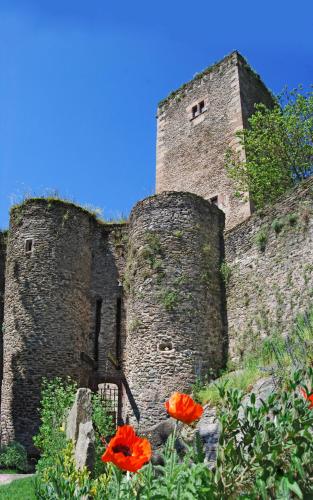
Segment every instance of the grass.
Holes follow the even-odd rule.
[[[55,203],[59,203],[67,205],[71,207],[77,208],[91,217],[97,221],[103,224],[119,224],[126,223],[128,219],[126,215],[118,213],[116,217],[114,217],[107,219],[104,218],[102,209],[89,204],[78,204],[74,199],[66,197],[61,196],[57,191],[51,191],[47,190],[43,195],[26,193],[22,196],[19,197],[18,201],[11,206],[11,210],[12,214],[15,210],[20,210],[26,205],[35,201],[42,201],[47,203],[47,206],[50,206]]]
[[[209,404],[213,406],[217,406],[221,402],[218,389],[218,386],[227,383],[227,387],[232,388],[237,388],[245,392],[249,392],[249,389],[252,389],[253,384],[259,379],[265,375],[257,366],[250,366],[238,371],[226,373],[218,379],[212,383],[205,387],[200,390],[197,395],[202,404],[211,403]]]
[[[18,474],[22,472],[16,469],[0,469],[0,475],[3,474]]]
[[[28,478],[16,480],[11,483],[7,485],[0,486],[0,500],[36,500],[35,489],[35,483],[34,476]]]

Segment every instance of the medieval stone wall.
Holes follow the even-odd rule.
[[[226,149],[236,144],[235,132],[243,127],[248,115],[252,114],[254,102],[262,101],[266,104],[270,103],[272,98],[266,88],[240,55],[236,51],[219,63],[205,71],[176,91],[166,100],[159,105],[158,118],[156,180],[156,192],[159,193],[165,190],[193,192],[207,199],[217,198],[217,204],[226,214],[226,228],[232,228],[250,215],[250,203],[238,200],[233,194],[235,190],[232,181],[228,178],[224,165]],[[204,105],[200,113],[199,105],[202,101]],[[195,106],[199,107],[194,117]]]
[[[188,392],[199,372],[222,367],[225,360],[226,336],[221,282],[219,268],[223,252],[223,237],[224,215],[216,206],[193,194],[172,192],[150,197],[137,204],[131,213],[127,264],[125,272],[125,285],[127,293],[127,327],[125,372],[128,385],[136,406],[132,408],[127,400],[123,411],[132,423],[139,419],[144,429],[166,417],[163,403],[175,391]]]
[[[0,232],[0,385],[3,377],[3,324],[4,302],[5,277],[5,268],[6,252],[7,232]],[[0,402],[1,400],[1,385],[0,387]]]
[[[71,376],[82,386],[88,386],[95,370],[94,362],[98,363],[100,373],[105,374],[108,350],[115,348],[116,336],[116,304],[119,291],[118,282],[122,259],[121,255],[116,262],[113,255],[118,246],[113,235],[115,227],[100,224],[86,211],[70,203],[37,199],[28,201],[12,210],[10,234],[7,257],[5,301],[4,376],[1,409],[2,442],[14,439],[27,446],[28,450],[32,451],[31,437],[38,427],[38,409],[40,398],[41,377]],[[101,301],[100,316],[98,320],[98,359],[95,360],[97,301]]]
[[[238,359],[251,348],[256,348],[260,339],[273,332],[285,335],[293,328],[297,314],[306,311],[312,303],[313,295],[313,256],[312,252],[313,238],[313,178],[301,183],[293,190],[288,193],[273,206],[269,206],[262,214],[255,214],[248,220],[226,233],[225,240],[226,261],[231,274],[227,289],[227,309],[230,358]]]

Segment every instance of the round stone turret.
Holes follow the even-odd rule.
[[[90,368],[81,358],[81,353],[90,353],[90,326],[95,322],[91,319],[90,288],[92,255],[90,242],[92,223],[90,215],[85,211],[69,203],[39,199],[34,199],[12,209],[7,254],[4,323],[4,376],[2,390],[1,415],[2,443],[15,440],[27,446],[28,450],[32,452],[32,437],[38,429],[38,409],[40,401],[40,389],[42,377],[71,376],[82,386],[87,384]]]
[[[216,206],[194,194],[177,192],[167,192],[148,198],[138,203],[131,213],[130,219],[128,255],[125,276],[125,285],[127,296],[127,324],[125,374],[131,396],[124,405],[124,417],[134,423],[139,421],[144,429],[166,418],[164,403],[174,391],[189,392],[197,377],[206,373],[210,369],[214,371],[223,366],[226,343],[224,297],[220,273],[220,266],[223,255],[223,239],[224,215]]]

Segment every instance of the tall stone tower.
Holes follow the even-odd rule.
[[[248,65],[244,58],[237,52],[233,52],[218,63],[199,74],[191,81],[184,85],[159,104],[157,117],[157,154],[156,177],[156,192],[171,191],[189,191],[211,201],[224,211],[226,218],[226,229],[231,228],[247,218],[251,212],[250,201],[243,202],[234,196],[234,185],[227,175],[224,165],[224,156],[228,147],[236,144],[235,132],[247,126],[247,120],[254,111],[255,103],[261,102],[268,106],[273,105],[273,97],[259,77]]]

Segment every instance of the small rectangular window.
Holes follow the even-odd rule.
[[[199,113],[201,114],[204,110],[205,105],[204,101],[201,101],[199,104]]]
[[[192,107],[192,118],[195,118],[197,116],[198,112],[198,105],[196,105]]]
[[[33,244],[33,240],[29,238],[25,240],[25,251],[26,253],[30,253],[32,252]]]
[[[215,196],[210,199],[211,203],[217,206],[218,206],[218,196]]]

